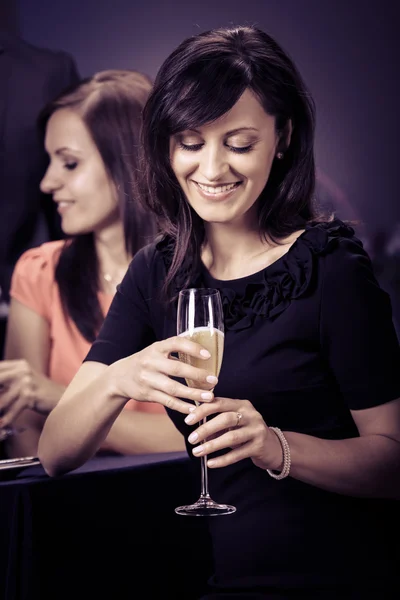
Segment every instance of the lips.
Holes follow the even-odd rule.
[[[231,196],[235,192],[242,182],[238,182],[222,183],[221,184],[212,186],[192,180],[201,196],[207,199],[224,200]]]
[[[67,210],[73,205],[75,204],[75,201],[69,200],[55,200],[57,207],[58,212],[61,213]]]
[[[203,191],[210,194],[215,194],[215,195],[231,191],[240,185],[240,182],[236,182],[224,184],[220,184],[217,186],[212,186],[204,184],[199,182],[195,182],[198,187]]]

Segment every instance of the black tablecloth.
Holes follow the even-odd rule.
[[[199,597],[212,570],[210,545],[207,529],[207,519],[179,516],[174,513],[175,506],[197,500],[200,488],[200,475],[192,473],[189,459],[183,452],[131,457],[109,456],[95,457],[82,467],[63,477],[49,478],[40,465],[26,468],[18,472],[0,471],[0,517],[1,521],[0,558],[0,598],[6,600],[109,599],[195,599]]]

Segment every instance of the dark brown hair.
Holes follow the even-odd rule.
[[[50,116],[56,111],[65,108],[78,112],[98,149],[109,177],[113,182],[118,195],[120,212],[124,227],[125,243],[126,250],[133,255],[149,240],[154,230],[154,220],[145,214],[141,205],[136,199],[135,193],[138,165],[138,159],[143,108],[150,92],[152,84],[147,76],[135,71],[123,70],[107,70],[83,80],[73,87],[67,90],[44,109],[39,117],[39,124],[43,134]],[[104,317],[98,300],[99,281],[98,262],[92,233],[72,237],[64,246],[56,268],[56,280],[59,286],[63,306],[65,311],[73,320],[82,334],[89,342],[93,341]]]
[[[164,61],[156,77],[153,89],[144,111],[141,166],[141,188],[143,201],[157,216],[161,229],[165,236],[171,236],[175,243],[172,263],[164,286],[168,299],[174,298],[173,283],[178,273],[187,273],[185,285],[199,268],[201,246],[204,240],[204,224],[187,202],[170,165],[169,154],[169,137],[186,129],[192,129],[216,120],[232,108],[247,88],[254,93],[267,113],[275,117],[277,134],[282,134],[291,119],[293,129],[290,146],[277,149],[284,152],[284,160],[275,160],[267,183],[258,201],[260,234],[278,240],[284,238],[316,218],[313,200],[315,181],[314,146],[315,112],[313,100],[293,62],[272,37],[257,28],[248,26],[212,30],[187,39]]]

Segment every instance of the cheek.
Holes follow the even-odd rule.
[[[70,177],[69,182],[69,187],[73,193],[79,196],[83,197],[92,193],[93,178],[89,176],[84,172],[80,171]]]
[[[255,157],[245,163],[243,163],[241,169],[240,169],[238,165],[238,172],[243,174],[255,187],[263,189],[269,177],[271,169],[273,157],[267,156],[261,156],[255,159]]]
[[[185,177],[195,170],[196,166],[196,162],[195,157],[190,155],[190,153],[181,154],[183,153],[177,153],[171,157],[171,166],[174,173],[178,180]]]

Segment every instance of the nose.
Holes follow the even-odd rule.
[[[56,173],[54,169],[50,163],[47,169],[43,178],[40,183],[40,189],[43,193],[48,194],[52,194],[58,189],[62,186],[62,182],[60,178]]]
[[[205,180],[204,183],[210,182],[215,182],[221,179],[229,170],[229,165],[228,158],[224,149],[223,149],[218,145],[208,145],[203,148],[200,159],[199,170],[202,176]]]

